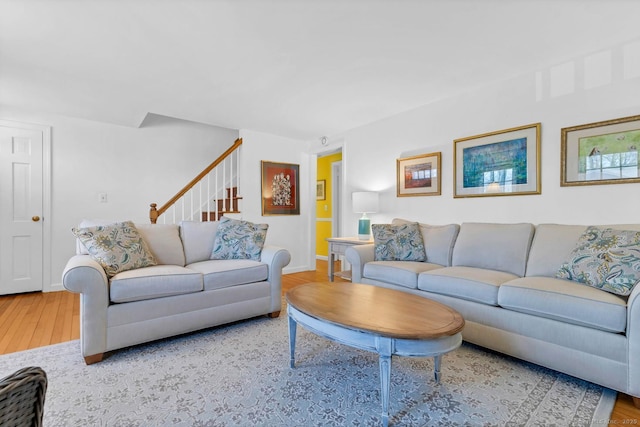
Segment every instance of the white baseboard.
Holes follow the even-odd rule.
[[[311,269],[307,266],[297,266],[299,267],[283,268],[282,275],[283,273],[283,275],[295,273],[304,272],[308,271]]]
[[[67,290],[63,287],[62,283],[53,283],[55,284],[51,284],[47,287],[43,288],[42,292],[54,292],[63,291]]]

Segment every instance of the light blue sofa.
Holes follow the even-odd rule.
[[[427,262],[399,261],[374,261],[374,244],[347,248],[345,255],[352,268],[352,281],[400,290],[441,302],[459,311],[465,319],[464,340],[629,394],[637,404],[640,388],[640,304],[637,300],[640,293],[640,285],[626,298],[567,280],[555,278],[556,273],[587,227],[582,225],[465,223],[440,226],[420,224],[427,255]],[[606,226],[617,229],[640,230],[640,224]],[[401,224],[409,221],[396,219],[392,223]]]
[[[267,245],[262,249],[260,261],[246,260],[210,260],[218,222],[183,222],[179,225],[143,224],[135,225],[158,262],[158,265],[121,272],[109,279],[101,266],[89,256],[83,246],[78,245],[77,254],[69,260],[63,273],[63,286],[69,291],[80,293],[81,352],[87,364],[101,361],[105,352],[129,346],[265,314],[277,318],[281,309],[281,284],[282,270],[290,261],[290,254],[286,249]]]

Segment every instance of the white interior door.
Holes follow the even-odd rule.
[[[43,290],[43,132],[39,130],[18,128],[0,125],[0,294],[8,294]]]

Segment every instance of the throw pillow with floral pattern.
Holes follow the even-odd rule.
[[[419,224],[416,222],[398,225],[386,224],[374,224],[371,226],[375,244],[374,261],[426,261],[426,252]]]
[[[630,294],[633,288],[640,280],[640,231],[618,230],[610,228],[591,227],[587,228],[579,239],[577,244],[570,255],[557,272],[556,277],[579,282],[617,295],[626,296]]]
[[[260,261],[262,251],[266,238],[268,228],[268,224],[257,224],[247,221],[233,219],[223,216],[220,220],[216,233],[212,253],[210,259],[247,259]]]
[[[126,221],[118,223],[81,228],[73,228],[72,232],[86,248],[90,256],[103,267],[109,278],[120,272],[150,266],[157,265],[155,258],[132,221]]]

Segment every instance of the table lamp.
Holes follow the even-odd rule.
[[[359,219],[358,228],[358,238],[361,240],[370,240],[370,220],[367,216],[367,213],[374,213],[378,211],[379,203],[379,194],[376,192],[352,192],[352,201],[353,211],[356,213],[362,213],[362,217]]]

